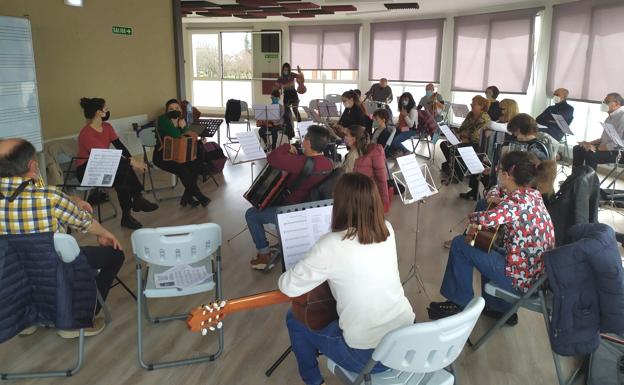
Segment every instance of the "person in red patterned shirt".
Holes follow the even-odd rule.
[[[443,302],[432,302],[429,307],[430,318],[443,318],[460,312],[473,297],[473,267],[480,271],[482,288],[489,280],[506,291],[521,293],[526,292],[541,275],[544,269],[542,254],[555,246],[554,226],[539,191],[531,187],[535,179],[548,172],[542,162],[536,166],[527,152],[514,151],[507,154],[502,158],[497,171],[500,188],[488,193],[488,201],[493,208],[485,211],[476,211],[469,215],[470,224],[466,234],[455,237],[452,242],[447,265],[440,292],[449,301]],[[487,253],[469,245],[467,240],[472,239],[478,226],[485,228],[494,228],[499,225],[503,235],[502,246]],[[485,314],[496,318],[501,316],[511,307],[509,303],[489,295],[482,291],[482,295],[486,301]],[[512,325],[517,324],[517,316],[513,315],[507,322]]]

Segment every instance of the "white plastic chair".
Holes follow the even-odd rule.
[[[213,354],[167,362],[146,363],[143,358],[142,335],[143,330],[142,323],[143,316],[152,323],[157,323],[175,320],[185,320],[189,314],[181,314],[159,317],[150,316],[147,302],[147,298],[170,298],[215,291],[215,300],[221,299],[221,239],[222,235],[220,226],[212,223],[156,228],[146,228],[137,230],[132,233],[131,239],[133,251],[136,259],[137,287],[137,345],[139,362],[142,367],[149,370],[197,363],[215,360],[223,352],[223,329],[218,329],[219,349]],[[161,273],[173,267],[184,265],[190,265],[194,267],[205,266],[210,276],[204,282],[186,289],[172,288],[158,288],[155,283],[154,274]],[[148,264],[144,275],[141,262]]]
[[[340,112],[342,112],[343,107],[342,104],[342,96],[338,94],[327,94],[325,97],[326,100],[336,105]]]
[[[76,358],[76,362],[73,367],[65,370],[36,372],[8,373],[0,372],[0,379],[5,380],[9,380],[33,378],[64,377],[70,377],[77,373],[82,367],[84,363],[84,342],[85,340],[84,329],[79,329],[79,337],[77,341],[78,347]],[[55,233],[53,239],[53,246],[60,259],[65,263],[73,263],[80,253],[80,249],[74,237],[68,234],[60,233]],[[108,309],[98,291],[97,294],[97,300],[100,304],[105,315],[106,322],[110,323],[112,318]]]
[[[444,369],[453,364],[461,352],[485,305],[484,299],[476,296],[461,313],[435,321],[419,323],[401,328],[386,334],[373,353],[372,358],[360,374],[347,371],[328,359],[328,367],[330,371],[338,376],[344,384],[359,385],[363,383],[367,385],[414,385],[418,384],[439,385],[452,385],[455,380],[454,375]],[[379,361],[391,370],[375,374],[370,374],[371,370]]]
[[[165,187],[156,188],[153,181],[152,173],[152,169],[158,169],[149,159],[147,153],[147,149],[150,148],[154,150],[158,144],[156,137],[156,127],[151,126],[142,128],[137,132],[143,151],[143,160],[147,167],[147,174],[150,181],[150,189],[145,192],[151,192],[155,201],[163,201],[164,199],[159,199],[155,192],[167,189],[175,189],[178,183],[177,175],[171,174],[171,188]],[[143,184],[145,187],[145,172],[143,175]],[[167,199],[174,199],[179,197],[174,196]]]

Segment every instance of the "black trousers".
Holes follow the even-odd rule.
[[[267,141],[267,130],[269,130],[271,135],[271,148],[275,150],[278,138],[278,127],[270,127],[262,126],[259,130],[259,134],[266,146],[268,144]]]
[[[592,169],[596,170],[598,164],[615,163],[619,152],[617,151],[591,151],[585,150],[581,145],[577,145],[573,147],[573,167],[580,166],[585,164],[592,168]],[[621,158],[620,163],[624,163]]]
[[[301,122],[301,118],[300,114],[298,110],[299,103],[299,99],[296,91],[289,91],[284,92],[283,102],[285,109],[292,109],[293,116],[296,118],[297,122]]]
[[[454,163],[454,169],[455,177],[462,182],[463,178],[463,174],[461,171],[460,165],[465,168],[465,165],[461,159],[458,161],[455,157],[459,156],[459,152],[456,152],[453,156],[451,154],[451,149],[453,146],[446,140],[442,142],[441,141],[440,146],[441,150],[445,158],[450,170],[451,164]],[[472,146],[478,152],[478,144],[461,143],[456,146],[459,147],[463,147]],[[451,160],[451,155],[453,158]]]
[[[143,186],[136,175],[129,161],[121,158],[113,184],[113,187],[117,193],[120,206],[123,212],[130,210],[132,206],[132,198],[143,191]],[[86,163],[76,168],[78,179],[82,182],[86,169]]]
[[[197,180],[201,169],[201,163],[199,158],[193,161],[184,163],[179,163],[172,161],[166,161],[162,159],[162,150],[155,150],[153,154],[153,163],[158,167],[177,176],[185,188],[185,194],[194,195],[199,192],[199,188],[197,184]]]
[[[99,271],[96,277],[96,286],[103,299],[106,300],[111,287],[114,280],[123,265],[125,257],[123,252],[107,246],[87,246],[83,247],[80,247],[91,267]],[[100,309],[99,303],[96,308],[96,314]]]

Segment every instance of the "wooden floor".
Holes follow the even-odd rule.
[[[293,355],[288,357],[269,379],[263,373],[290,344],[284,322],[287,305],[233,315],[225,321],[225,352],[216,362],[152,371],[144,370],[138,366],[136,347],[136,303],[119,285],[112,290],[107,302],[112,311],[113,321],[101,335],[87,339],[85,364],[82,370],[73,378],[12,381],[24,384],[92,384],[97,385],[164,384],[243,385],[260,384],[301,384]],[[181,208],[176,199],[162,202],[158,211],[136,216],[146,227],[164,226],[208,222],[219,223],[223,232],[223,258],[224,296],[230,298],[261,291],[275,289],[280,269],[265,273],[251,270],[247,264],[255,252],[248,232],[244,232],[230,243],[226,241],[244,228],[244,212],[249,205],[241,196],[250,184],[250,164],[232,166],[228,162],[222,176],[218,176],[219,188],[210,181],[203,184],[202,189],[213,201],[207,208]],[[556,384],[555,372],[542,316],[522,309],[517,327],[505,327],[476,352],[466,347],[458,360],[459,374],[462,385]],[[463,230],[462,225],[450,231],[451,227],[472,209],[473,203],[457,199],[457,194],[465,189],[465,185],[441,186],[440,193],[422,204],[418,251],[415,256],[427,291],[421,292],[414,278],[405,285],[406,294],[413,306],[418,321],[427,321],[426,307],[430,300],[440,300],[439,287],[449,253],[442,246],[443,242]],[[0,346],[0,372],[67,367],[73,363],[75,343],[58,338],[54,330],[40,330],[32,336],[14,338]],[[216,348],[215,338],[188,333],[183,322],[176,321],[168,324],[146,325],[146,360],[170,360],[209,352]],[[388,218],[396,231],[402,277],[406,277],[414,260],[414,246],[417,205],[405,206],[395,197]],[[119,227],[119,218],[104,222],[119,238],[125,247],[126,261],[121,273],[122,278],[132,289],[136,288],[135,265],[130,242],[131,231]],[[172,300],[155,300],[150,302],[154,314],[184,312],[212,297],[198,295]],[[624,223],[619,214],[603,211],[600,220],[622,230]],[[473,333],[473,338],[482,334],[493,322],[482,316]],[[325,360],[321,358],[321,365],[327,384],[339,384],[325,369]],[[575,360],[564,359],[565,371],[570,371]],[[431,170],[438,181],[439,158]],[[93,238],[83,238],[81,244],[93,244]],[[162,174],[159,179],[163,184],[168,176]],[[161,196],[172,193],[166,190]]]

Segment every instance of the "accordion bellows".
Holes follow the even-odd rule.
[[[191,137],[185,136],[178,138],[174,138],[166,135],[163,140],[163,160],[168,161],[173,161],[179,163],[186,163],[195,160],[197,156],[197,140]]]

